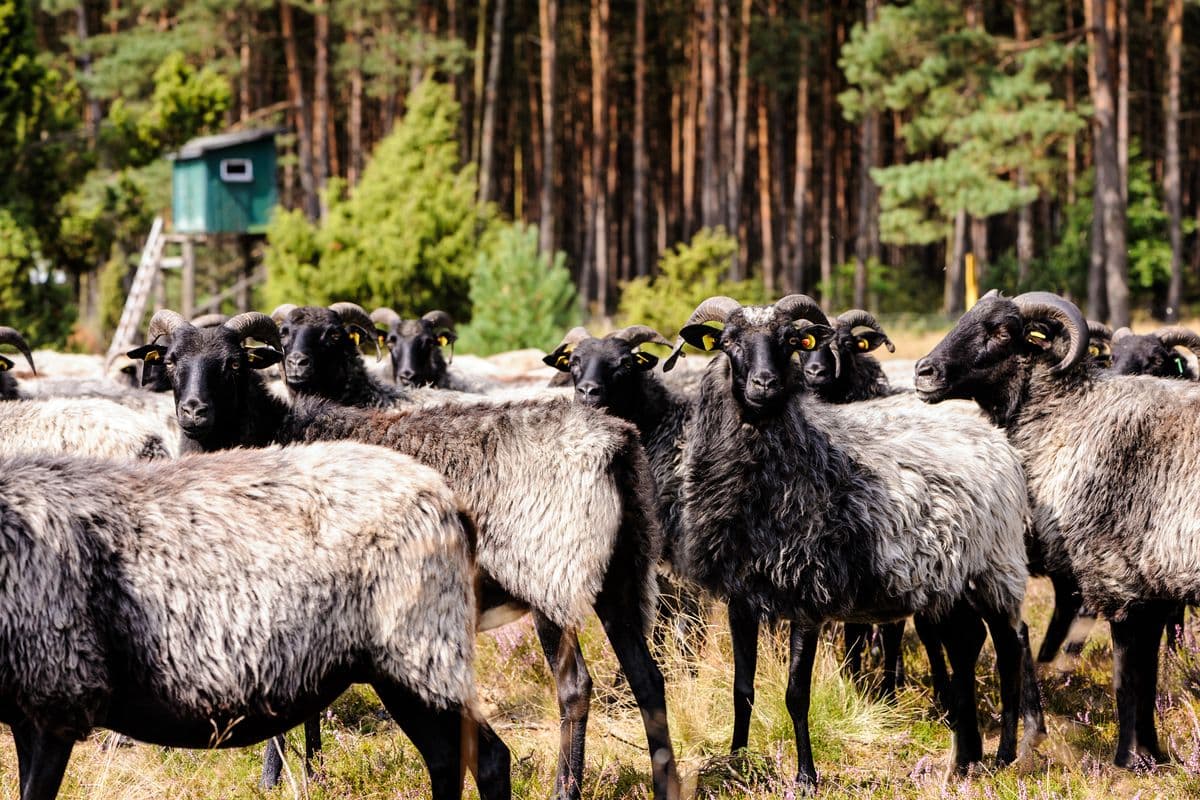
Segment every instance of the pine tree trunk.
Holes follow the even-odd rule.
[[[79,42],[78,60],[80,72],[85,78],[83,85],[83,90],[87,100],[85,108],[85,128],[90,148],[94,149],[97,145],[102,114],[99,101],[87,87],[87,80],[92,74],[92,59],[88,45],[89,35],[86,3],[80,1],[76,7],[76,32]]]
[[[742,195],[745,185],[745,168],[749,106],[749,55],[752,8],[751,0],[742,0],[740,11],[740,22],[738,48],[738,69],[734,131],[732,177],[732,188],[728,200],[729,233],[738,238],[741,243],[732,274],[735,280],[741,280],[747,273],[746,258],[744,254],[744,239],[740,236]]]
[[[967,221],[967,214],[965,210],[960,210],[955,214],[952,238],[947,244],[947,261],[943,313],[949,316],[957,316],[964,311],[964,270]]]
[[[762,251],[762,279],[767,295],[772,298],[776,292],[776,248],[772,210],[770,141],[767,87],[761,83],[758,88],[757,121],[757,148],[760,220]]]
[[[1166,48],[1167,52],[1167,100],[1165,112],[1165,152],[1164,189],[1169,222],[1169,237],[1171,249],[1171,275],[1167,298],[1166,317],[1168,322],[1177,322],[1181,315],[1183,284],[1183,261],[1182,212],[1179,129],[1183,24],[1183,0],[1167,0]]]
[[[328,0],[314,0],[314,42],[315,46],[313,106],[313,164],[315,188],[318,193],[320,214],[323,219],[327,214],[327,203],[324,193],[330,172],[330,139],[328,134],[330,118],[329,111],[329,82],[328,78],[329,56],[329,13]]]
[[[868,263],[872,255],[872,238],[878,239],[877,234],[873,237],[875,215],[875,186],[869,171],[877,165],[879,142],[879,117],[877,112],[869,111],[864,116],[860,125],[858,193],[857,204],[857,221],[853,307],[862,309],[867,307]],[[867,28],[874,24],[879,0],[867,0],[865,8],[865,24]]]
[[[608,241],[607,190],[606,184],[608,147],[607,98],[609,0],[592,0],[590,15],[590,43],[592,74],[592,117],[593,131],[591,151],[595,206],[594,235],[596,291],[597,311],[602,318],[608,315],[608,276],[609,264]]]
[[[717,161],[719,107],[717,85],[717,41],[716,0],[703,0],[701,7],[701,73],[703,120],[702,138],[701,223],[703,227],[714,227],[722,222],[720,218]]]
[[[493,201],[495,181],[494,170],[495,144],[495,129],[500,75],[504,42],[504,34],[506,0],[496,0],[492,24],[492,32],[486,86],[484,90],[484,108],[480,137],[479,200],[481,204]]]
[[[251,74],[252,64],[251,33],[254,27],[254,18],[256,14],[252,11],[246,10],[239,24],[239,73],[238,77],[239,121],[245,123],[253,109],[253,103],[251,95]]]
[[[682,172],[683,238],[690,238],[695,230],[695,191],[696,143],[698,108],[700,100],[699,74],[700,70],[701,30],[694,25],[692,31],[689,35],[690,42],[688,75],[685,81],[685,99],[683,125]]]
[[[1125,205],[1128,201],[1129,116],[1129,65],[1128,42],[1129,36],[1128,13],[1128,0],[1110,0],[1110,10],[1115,4],[1116,10],[1116,23],[1109,25],[1111,41],[1118,43],[1117,58],[1117,143],[1118,177],[1122,200]]]
[[[541,43],[540,62],[541,76],[542,157],[540,187],[540,215],[539,250],[552,260],[555,246],[554,183],[556,174],[555,151],[555,106],[557,57],[558,0],[539,0],[539,28]]]
[[[1018,286],[1027,287],[1029,280],[1031,263],[1034,256],[1034,245],[1032,203],[1027,203],[1018,208],[1017,250],[1018,272]],[[1015,37],[1018,42],[1026,42],[1030,36],[1027,0],[1016,0],[1014,16]],[[1018,168],[1017,173],[1018,188],[1025,189],[1030,185],[1025,168]]]
[[[792,241],[792,253],[787,290],[791,292],[802,292],[807,290],[806,261],[806,230],[807,194],[812,162],[812,139],[809,115],[809,66],[811,45],[808,28],[809,20],[809,0],[800,0],[799,20],[802,31],[800,45],[796,124],[795,157],[795,175],[793,188]]]
[[[633,224],[634,276],[646,276],[650,274],[649,234],[647,207],[647,178],[648,166],[645,111],[646,93],[646,0],[636,0],[635,19],[635,52],[634,56],[635,98],[633,144],[634,179],[633,192]]]
[[[1113,61],[1110,35],[1104,15],[1104,0],[1088,0],[1092,3],[1096,27],[1095,81],[1097,88],[1094,103],[1098,137],[1095,159],[1098,185],[1100,189],[1105,243],[1105,276],[1110,322],[1115,327],[1129,326],[1130,319],[1126,242],[1126,218],[1120,183],[1115,106],[1113,94]]]
[[[1072,133],[1066,143],[1066,201],[1068,206],[1072,206],[1076,202],[1075,185],[1077,178],[1077,135]],[[1065,72],[1065,99],[1067,110],[1074,112],[1076,104],[1075,71],[1073,64],[1069,64]],[[1074,28],[1075,22],[1074,0],[1066,0],[1065,4],[1066,22],[1065,29],[1070,30]]]
[[[736,191],[732,167],[733,160],[735,116],[733,75],[734,71],[733,57],[731,0],[719,0],[719,78],[720,106],[719,165],[718,185],[720,190],[721,222],[729,232],[732,214],[731,205]],[[736,274],[738,268],[735,263],[738,257],[735,253],[730,265],[730,276]]]
[[[988,221],[986,217],[971,217],[971,251],[975,257],[975,266],[978,279],[976,286],[981,288],[987,277],[989,262],[989,252]]]
[[[819,258],[822,287],[820,298],[823,306],[831,308],[836,306],[837,300],[833,277],[832,241],[833,237],[832,224],[835,149],[836,139],[833,96],[835,63],[837,49],[833,40],[833,17],[832,4],[827,4],[825,13],[826,49],[822,79],[822,178],[819,228],[820,232]]]
[[[363,20],[361,11],[356,9],[347,38],[354,56],[349,72],[350,101],[347,125],[348,129],[349,149],[347,161],[347,181],[352,186],[357,185],[363,165],[363,105],[364,83],[362,66]]]
[[[313,146],[306,98],[303,89],[296,39],[292,6],[286,0],[280,4],[280,16],[281,34],[284,41],[288,88],[297,138],[300,181],[304,214],[311,220],[318,219],[319,209],[313,168]]]
[[[487,51],[487,34],[488,0],[480,0],[477,14],[476,37],[473,60],[474,71],[472,84],[473,92],[472,152],[474,160],[479,163],[481,159],[481,133],[483,121],[485,82],[485,62]],[[390,16],[385,14],[385,20]]]
[[[1097,164],[1098,146],[1100,139],[1098,118],[1093,117],[1091,124],[1091,159],[1094,167],[1093,194],[1093,210],[1089,244],[1088,289],[1088,313],[1094,319],[1104,321],[1109,317],[1105,268],[1104,202]],[[1088,44],[1087,73],[1089,93],[1093,100],[1098,94],[1096,62],[1097,38],[1097,18],[1103,19],[1102,4],[1089,0],[1083,0],[1084,13]],[[1097,8],[1102,12],[1097,15]]]

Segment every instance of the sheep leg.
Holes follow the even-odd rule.
[[[1001,766],[1011,763],[1016,757],[1020,705],[1022,696],[1021,639],[1017,629],[1006,615],[992,612],[986,619],[992,638],[996,656],[996,669],[999,676],[1001,704],[1001,731],[996,756],[997,764]]]
[[[310,777],[313,773],[313,758],[322,750],[321,722],[319,714],[305,720],[304,728],[305,740],[305,766],[306,772]]]
[[[952,769],[959,774],[965,774],[971,765],[982,760],[982,740],[978,725],[975,688],[976,684],[975,668],[986,634],[983,621],[976,612],[964,603],[959,604],[939,625],[940,636],[949,657],[953,703],[953,732]]]
[[[1186,605],[1179,605],[1172,608],[1167,620],[1166,627],[1166,645],[1169,650],[1175,652],[1179,650],[1179,638],[1182,634],[1185,621]]]
[[[268,740],[265,746],[262,773],[260,780],[260,789],[271,789],[280,782],[283,763],[283,754],[286,749],[286,740],[284,735],[280,734]]]
[[[554,677],[558,696],[560,716],[560,747],[554,797],[558,800],[578,800],[581,790],[586,730],[589,712],[592,683],[578,640],[576,632],[564,630],[539,613],[534,613],[535,627],[546,658]]]
[[[728,616],[732,642],[734,665],[734,720],[731,753],[747,747],[750,721],[755,698],[754,686],[756,669],[759,626],[758,616],[742,603],[731,599],[728,605]]]
[[[481,800],[511,800],[511,754],[507,747],[486,721],[477,722],[478,738],[478,757],[474,772]]]
[[[884,664],[884,678],[882,688],[884,697],[889,700],[894,699],[898,687],[904,684],[905,678],[902,644],[906,620],[900,620],[892,623],[886,623],[879,626],[882,636]]]
[[[848,674],[856,681],[862,677],[862,660],[871,632],[871,624],[843,623],[845,657],[844,658]]]
[[[812,672],[818,641],[818,628],[802,626],[793,621],[790,638],[789,678],[786,693],[786,704],[793,723],[797,750],[797,783],[810,789],[816,788],[818,778],[813,758],[808,721]]]
[[[665,700],[664,679],[648,648],[641,626],[641,616],[626,606],[615,606],[602,597],[595,608],[640,709],[647,737],[652,763],[653,797],[657,800],[677,800],[680,792],[680,783],[670,737]]]
[[[1049,576],[1055,592],[1055,607],[1037,657],[1038,663],[1049,663],[1053,661],[1067,636],[1073,621],[1082,607],[1082,597],[1077,583],[1072,575],[1057,573]]]
[[[1174,609],[1164,609],[1159,613],[1147,613],[1148,618],[1142,625],[1140,635],[1142,639],[1135,654],[1138,682],[1136,686],[1138,707],[1135,725],[1138,745],[1143,757],[1153,764],[1165,763],[1168,759],[1160,747],[1156,727],[1156,705],[1159,667],[1159,647],[1163,637],[1163,630]]]
[[[927,654],[929,663],[931,683],[935,701],[942,713],[946,714],[952,726],[954,710],[951,695],[950,679],[940,635],[936,624],[923,615],[919,614],[914,617],[914,626]]]
[[[12,730],[18,753],[18,764],[21,800],[54,800],[58,793],[73,747],[73,741],[63,740],[38,730],[29,722],[23,721],[13,725]]]
[[[1028,625],[1023,621],[1019,624],[1019,633],[1021,645],[1021,706],[1024,729],[1020,755],[1030,750],[1047,737],[1042,698],[1037,674],[1034,665],[1029,635]]]
[[[1116,697],[1118,724],[1118,738],[1114,764],[1124,768],[1134,768],[1165,759],[1159,747],[1154,717],[1157,685],[1158,651],[1165,614],[1144,609],[1130,610],[1123,620],[1110,620],[1114,649],[1114,688]]]
[[[465,761],[463,750],[463,708],[455,706],[441,710],[425,701],[410,689],[395,681],[381,679],[372,683],[386,709],[417,749],[425,763],[431,782],[431,797],[435,800],[460,800],[462,795]]]

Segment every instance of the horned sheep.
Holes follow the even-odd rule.
[[[473,656],[474,600],[468,519],[437,473],[387,449],[348,443],[190,457],[159,466],[47,455],[4,457],[0,462],[0,568],[10,578],[0,583],[0,720],[10,725],[16,740],[22,800],[55,798],[75,741],[99,725],[150,743],[196,748],[245,746],[286,729],[329,703],[352,682],[369,682],[423,756],[430,773],[433,797],[448,799],[461,796],[461,731],[474,715]],[[489,797],[507,797],[507,766],[480,761],[479,785]]]
[[[10,373],[14,365],[12,360],[0,354],[0,401],[20,399],[21,395],[16,380]],[[0,345],[10,345],[16,348],[24,357],[32,372],[36,373],[31,350],[20,332],[10,327],[0,327]]]
[[[683,464],[683,513],[678,558],[686,574],[727,600],[734,645],[734,750],[747,745],[760,619],[779,618],[791,620],[791,660],[786,702],[797,733],[798,782],[812,786],[817,778],[807,724],[810,681],[820,625],[827,620],[886,623],[921,611],[938,627],[953,668],[954,767],[960,772],[983,757],[976,715],[974,667],[985,636],[984,620],[991,622],[1001,680],[1002,730],[997,758],[1003,764],[1017,756],[1018,706],[1026,711],[1026,746],[1040,733],[1040,701],[1022,686],[1020,612],[1027,577],[1024,537],[1027,509],[1020,460],[1001,434],[982,420],[962,419],[951,430],[939,416],[876,401],[857,403],[853,411],[814,401],[806,393],[794,354],[816,349],[834,333],[813,299],[792,294],[767,307],[745,307],[728,297],[709,298],[697,308],[680,334],[685,341],[706,351],[720,351],[706,371],[690,428],[705,435],[687,435]],[[720,330],[704,323],[724,322]]]
[[[1154,720],[1159,643],[1171,606],[1200,601],[1200,549],[1193,545],[1200,535],[1200,519],[1195,512],[1195,442],[1200,435],[1200,386],[1146,377],[1107,377],[1086,358],[1089,338],[1086,322],[1074,304],[1046,292],[1032,292],[1008,299],[993,291],[980,300],[916,367],[916,389],[928,403],[956,397],[974,400],[995,423],[1004,428],[1024,460],[1039,546],[1046,562],[1071,571],[1078,579],[1084,603],[1109,619],[1114,643],[1114,673],[1118,726],[1115,763],[1123,767],[1164,760]]]
[[[172,311],[162,311],[150,322],[159,342],[138,356],[163,361],[170,373],[187,448],[206,451],[304,441],[349,439],[384,445],[408,454],[441,472],[473,513],[478,529],[478,563],[485,576],[485,612],[505,608],[530,609],[557,681],[562,722],[558,786],[564,797],[579,797],[591,681],[575,634],[593,608],[598,614],[643,713],[652,762],[654,797],[676,796],[678,781],[666,720],[663,678],[644,641],[655,598],[654,570],[661,553],[661,534],[654,511],[645,456],[632,425],[565,400],[466,405],[454,409],[411,407],[383,410],[351,408],[325,400],[300,397],[290,406],[267,392],[257,372],[282,360],[280,334],[268,316],[252,313],[239,315],[218,328],[201,332]],[[502,741],[480,741],[480,748],[503,749]],[[249,337],[271,346],[242,347]]]

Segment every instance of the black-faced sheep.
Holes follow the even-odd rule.
[[[0,582],[0,720],[13,727],[23,800],[55,798],[74,743],[99,725],[162,746],[203,748],[245,746],[281,732],[324,707],[353,682],[369,682],[423,756],[430,773],[433,797],[451,799],[462,795],[462,730],[472,715],[474,592],[467,518],[437,473],[387,449],[347,443],[233,452],[153,465],[40,455],[0,458],[0,572],[9,577]],[[480,790],[495,798],[508,796],[507,764],[480,760]]]
[[[1174,348],[1184,347],[1200,355],[1200,335],[1184,327],[1170,326],[1145,334],[1135,334],[1128,328],[1121,328],[1112,334],[1112,371],[1122,375],[1145,375],[1195,381],[1197,377],[1196,371],[1188,362],[1184,355]]]
[[[886,622],[923,612],[938,626],[953,668],[954,767],[960,772],[983,757],[976,717],[974,669],[985,635],[983,619],[992,623],[1003,705],[999,761],[1003,764],[1017,756],[1018,707],[1026,708],[1026,743],[1038,734],[1035,701],[1022,702],[1020,612],[1027,577],[1024,538],[1027,508],[1019,458],[1001,434],[981,419],[957,421],[952,430],[940,416],[886,407],[887,400],[861,402],[850,409],[813,401],[806,393],[795,354],[815,350],[834,333],[814,300],[793,294],[767,307],[744,307],[728,297],[710,298],[698,307],[680,334],[690,345],[720,353],[708,367],[685,443],[682,540],[676,552],[686,574],[728,600],[735,659],[734,749],[747,745],[759,619],[776,616],[792,622],[790,674],[786,700],[797,734],[798,781],[810,785],[817,781],[807,723],[810,681],[819,627],[827,620]],[[705,323],[724,322],[723,330]]]
[[[152,323],[165,331],[158,344],[140,356],[163,360],[171,374],[180,422],[190,447],[206,451],[300,441],[349,439],[388,446],[411,455],[442,473],[474,516],[478,530],[478,564],[485,573],[485,610],[510,604],[531,610],[558,685],[563,737],[557,785],[564,797],[579,797],[591,683],[575,632],[593,609],[598,614],[643,713],[652,762],[654,797],[676,797],[678,780],[667,724],[662,676],[647,647],[645,633],[654,608],[655,568],[661,553],[661,533],[654,510],[649,469],[635,429],[629,424],[564,400],[385,410],[356,409],[321,400],[301,399],[292,407],[268,393],[256,371],[281,361],[279,334],[268,316],[253,313],[238,315],[219,328],[200,332],[172,311],[162,311]],[[243,348],[243,340],[253,337],[275,347]],[[480,741],[480,751],[504,744]]]
[[[1200,386],[1145,377],[1105,377],[1087,358],[1088,328],[1076,306],[1056,296],[1039,291],[1008,299],[991,291],[960,319],[953,330],[916,367],[916,390],[930,403],[949,398],[973,399],[1007,434],[1024,459],[1041,558],[1077,576],[1085,604],[1109,619],[1114,643],[1114,679],[1119,730],[1114,761],[1120,766],[1163,760],[1154,720],[1159,642],[1172,605],[1200,601],[1200,550],[1192,544],[1200,537],[1200,515],[1195,514],[1195,443],[1200,434]]]
[[[391,308],[378,308],[371,313],[370,318],[375,324],[383,326],[384,343],[388,349],[391,381],[402,386],[416,387],[427,386],[458,391],[471,391],[456,375],[452,375],[441,348],[452,347],[457,338],[453,319],[446,312],[438,310],[428,312],[418,319],[404,319]]]
[[[13,361],[0,354],[0,401],[15,400],[20,397],[16,380],[10,373],[14,365]],[[31,370],[36,373],[31,351],[23,336],[16,330],[10,327],[0,327],[0,345],[10,345],[14,347],[23,355]]]

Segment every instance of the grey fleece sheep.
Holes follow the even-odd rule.
[[[923,612],[938,626],[953,668],[955,768],[961,771],[983,757],[976,718],[974,668],[984,638],[983,619],[992,623],[1003,705],[998,761],[1005,763],[1017,755],[1018,706],[1038,716],[1037,700],[1022,701],[1020,610],[1027,578],[1024,536],[1028,510],[1019,458],[1000,433],[980,419],[963,418],[951,430],[943,416],[914,408],[900,409],[890,400],[865,401],[850,408],[824,404],[806,395],[795,353],[816,350],[833,332],[813,299],[792,294],[769,307],[744,307],[728,297],[710,298],[698,307],[680,334],[691,345],[719,353],[707,370],[686,440],[683,469],[683,538],[677,556],[686,574],[729,601],[735,658],[734,750],[747,745],[759,619],[775,617],[792,621],[791,664],[787,701],[797,733],[798,781],[812,785],[817,778],[807,726],[810,681],[819,628],[824,621],[884,622]],[[1026,716],[1026,745],[1039,733],[1040,720]],[[723,330],[703,323],[724,322]]]
[[[992,291],[965,315],[939,345],[917,365],[917,389],[929,403],[952,397],[974,399],[1006,433],[1023,456],[1042,559],[1077,576],[1084,603],[1109,619],[1114,643],[1114,679],[1119,730],[1114,762],[1121,767],[1163,760],[1154,720],[1159,644],[1166,618],[1174,604],[1200,602],[1200,516],[1196,442],[1200,439],[1200,388],[1189,382],[1140,377],[1106,377],[1087,359],[1088,331],[1080,311],[1066,300],[1040,291],[1008,299]]]
[[[27,400],[0,404],[0,455],[44,452],[117,459],[142,459],[169,458],[178,454],[178,444],[164,440],[160,426],[132,410],[102,399],[55,398],[43,400]]]
[[[486,393],[499,387],[475,376],[471,376],[453,368],[443,355],[443,348],[448,347],[453,360],[453,347],[457,337],[454,322],[448,313],[438,310],[428,312],[417,319],[404,319],[392,308],[380,307],[371,312],[370,319],[385,329],[379,333],[389,353],[388,361],[377,374],[383,376],[388,382],[408,387],[428,386],[446,390],[477,394]]]
[[[9,373],[15,364],[12,360],[0,354],[0,401],[17,399],[21,396],[15,378]],[[0,345],[10,345],[14,347],[23,355],[31,370],[36,373],[31,351],[23,336],[13,328],[0,326]]]
[[[160,311],[151,322],[153,345],[136,351],[142,358],[170,363],[176,404],[187,447],[206,451],[304,441],[349,439],[392,447],[440,471],[472,512],[479,530],[478,561],[484,573],[484,624],[503,606],[532,610],[558,686],[563,731],[558,786],[565,797],[579,797],[591,681],[575,634],[590,612],[598,613],[643,713],[656,798],[675,797],[679,785],[668,731],[662,675],[645,645],[645,631],[654,607],[654,571],[661,552],[661,532],[654,511],[651,480],[636,430],[629,424],[567,401],[459,404],[452,406],[362,409],[301,397],[291,406],[267,392],[259,372],[281,361],[280,334],[268,316],[252,313],[238,315],[217,328],[200,331],[174,312]],[[503,742],[480,740],[480,752],[503,749]],[[245,347],[250,337],[272,346]]]
[[[242,747],[280,732],[331,701],[352,682],[369,682],[427,760],[435,798],[457,798],[461,791],[459,732],[475,700],[472,669],[475,613],[467,523],[454,496],[436,473],[393,451],[356,444],[332,444],[197,456],[155,466],[63,457],[25,456],[0,459],[0,542],[0,648],[0,719],[12,726],[18,748],[23,800],[54,798],[75,740],[102,726],[148,742],[181,747]]]

